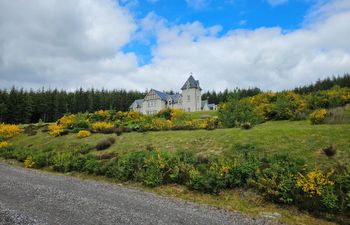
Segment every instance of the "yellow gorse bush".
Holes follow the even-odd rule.
[[[4,139],[8,139],[13,137],[21,133],[22,131],[22,130],[18,125],[10,124],[6,124],[2,123],[1,125],[0,123],[0,138]]]
[[[7,141],[0,141],[0,149],[3,148],[7,147],[8,145],[9,147],[9,142]]]
[[[172,121],[159,118],[155,118],[152,122],[152,126],[155,128],[163,130],[167,130],[172,128],[173,124]]]
[[[322,192],[322,190],[327,186],[331,186],[335,183],[329,180],[329,175],[330,177],[331,173],[325,174],[323,174],[321,170],[317,169],[314,170],[309,172],[305,176],[299,173],[299,174],[296,181],[296,185],[300,188],[301,188],[303,192],[307,193],[311,196],[321,196]]]
[[[97,132],[102,131],[106,129],[110,129],[114,127],[114,124],[113,123],[105,122],[96,122],[92,124],[92,127],[93,131]]]
[[[184,111],[180,109],[172,109],[171,112],[171,119],[172,121],[179,117],[180,115],[181,117],[184,113]]]
[[[35,161],[34,163],[33,158],[34,157],[30,156],[24,161],[24,167],[27,168],[33,168],[35,165]]]
[[[91,136],[91,132],[86,130],[82,130],[77,133],[77,138],[83,138]]]
[[[66,115],[62,117],[58,120],[58,124],[65,128],[72,128],[73,125],[75,121],[76,117],[74,114],[70,114],[72,115]]]
[[[322,108],[316,110],[310,114],[310,120],[312,124],[319,124],[323,123],[326,118],[328,113],[326,109]]]
[[[96,111],[95,114],[99,116],[104,120],[106,120],[110,119],[111,115],[109,111],[107,110],[98,110],[100,111]]]
[[[48,126],[48,134],[54,137],[60,136],[63,131],[64,131],[64,127],[61,125],[56,124],[52,124]]]

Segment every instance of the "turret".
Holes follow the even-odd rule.
[[[189,112],[200,111],[201,109],[201,91],[202,89],[200,88],[199,81],[194,79],[194,78],[191,73],[191,75],[190,76],[184,84],[181,89],[182,91],[182,106],[183,110]]]

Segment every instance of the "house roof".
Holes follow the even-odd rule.
[[[182,90],[190,88],[197,88],[201,89],[199,85],[199,81],[194,79],[194,78],[191,74],[190,76],[184,84],[181,89]]]
[[[181,97],[183,95],[179,94],[172,94],[174,95],[169,95],[173,102],[173,103],[177,103]]]
[[[151,88],[151,92],[153,90],[160,99],[166,101],[168,99],[169,95],[163,92],[152,89]]]
[[[131,105],[130,108],[135,104],[136,104],[136,107],[141,107],[142,103],[143,103],[144,99],[139,99],[135,100]]]

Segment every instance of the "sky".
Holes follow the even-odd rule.
[[[138,90],[143,91],[147,89],[170,90],[179,91],[191,72],[205,90],[219,90],[239,88],[258,87],[264,90],[278,91],[308,84],[329,76],[350,73],[350,0],[156,0],[10,0],[0,0],[0,88],[22,87],[26,89],[53,88],[72,90],[79,88],[96,88]]]

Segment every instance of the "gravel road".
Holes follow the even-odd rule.
[[[256,220],[249,218],[237,213],[233,213],[207,206],[169,198],[161,197],[154,194],[90,180],[83,180],[71,177],[56,175],[39,171],[20,168],[0,163],[0,225],[31,224],[91,224],[95,225],[99,224],[112,224],[116,225],[121,224],[125,225],[129,224],[152,225],[160,224],[169,225],[176,224],[203,225],[216,224],[220,225],[233,224],[241,225],[248,224],[255,224],[260,225],[269,223],[264,220]]]

